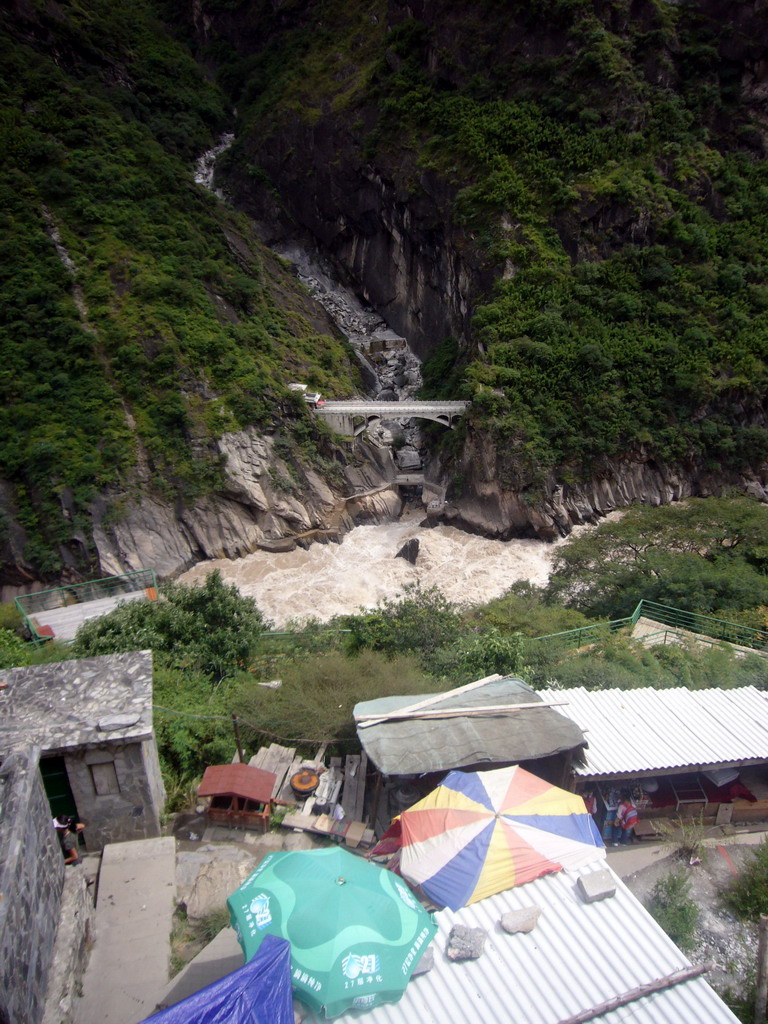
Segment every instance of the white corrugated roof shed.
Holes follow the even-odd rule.
[[[741,765],[768,761],[768,700],[762,691],[750,686],[726,690],[715,688],[702,690],[641,688],[629,690],[618,689],[591,691],[581,688],[537,691],[544,701],[567,701],[557,711],[571,719],[585,732],[588,744],[584,766],[573,765],[574,773],[583,777],[616,776],[724,765]]]
[[[578,876],[606,868],[604,862],[575,871],[555,873],[453,912],[446,909],[435,914],[439,929],[433,942],[435,957],[433,970],[412,979],[399,1003],[381,1006],[362,1014],[349,1013],[335,1019],[338,1024],[489,1024],[557,1024],[635,988],[682,970],[691,964],[615,874],[608,869],[616,885],[616,896],[589,904],[583,901],[576,886]],[[593,1018],[604,1024],[734,1024],[738,1020],[701,975]],[[449,934],[454,924],[483,928],[487,934],[483,955],[478,960],[454,963],[444,956]],[[497,923],[505,912],[539,905],[542,912],[534,931],[526,934],[506,934]]]

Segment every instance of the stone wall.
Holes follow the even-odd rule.
[[[109,843],[156,837],[160,835],[160,818],[164,797],[155,740],[151,739],[130,743],[113,743],[67,751],[64,755],[67,772],[80,819],[86,823],[85,838],[89,853],[100,850]]]
[[[39,1024],[74,1024],[78,1019],[78,1003],[88,956],[88,947],[92,937],[95,909],[93,901],[93,889],[88,887],[84,866],[75,866],[66,869],[62,896],[60,917],[47,989],[47,1001]]]
[[[13,750],[4,760],[0,770],[0,808],[3,812],[0,833],[0,1001],[0,1024],[41,1021],[58,925],[65,868],[59,844],[51,824],[51,814],[38,769],[39,748],[29,747]]]

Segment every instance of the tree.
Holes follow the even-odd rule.
[[[481,633],[471,633],[460,636],[451,645],[436,652],[431,661],[433,669],[442,671],[448,678],[457,683],[464,683],[493,674],[506,675],[518,675],[527,671],[524,659],[524,646],[522,633],[502,634],[495,626]]]
[[[559,549],[547,593],[549,601],[564,603],[588,614],[616,618],[629,615],[642,598],[702,613],[724,612],[754,607],[768,601],[768,582],[766,552],[768,548],[768,517],[764,506],[749,497],[690,500],[683,503],[655,508],[637,507],[626,513],[618,522],[604,523],[592,532],[580,536]]]
[[[214,571],[207,576],[203,584],[190,587],[168,582],[160,587],[160,599],[156,602],[127,602],[108,615],[85,623],[78,631],[73,647],[79,657],[151,648],[168,665],[202,672],[216,681],[246,667],[262,632],[270,628],[253,600],[241,595],[234,585],[224,584],[220,572]]]
[[[441,691],[445,684],[427,674],[414,656],[388,656],[369,650],[364,650],[352,658],[340,652],[331,652],[285,664],[281,670],[281,686],[275,690],[254,685],[253,681],[240,676],[230,700],[231,707],[238,709],[244,736],[248,736],[248,726],[252,721],[291,744],[310,748],[321,741],[348,744],[354,749],[359,746],[352,709],[359,702],[386,696],[419,695]]]
[[[455,639],[461,625],[460,618],[454,607],[435,586],[422,590],[420,583],[406,585],[399,599],[386,599],[372,612],[343,618],[342,624],[352,632],[350,651],[356,652],[366,648],[391,655],[415,653],[426,659],[436,650],[449,644]]]

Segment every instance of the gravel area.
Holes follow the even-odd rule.
[[[624,878],[625,883],[644,905],[648,906],[656,883],[675,871],[683,871],[690,881],[690,896],[699,907],[700,916],[695,935],[695,947],[686,953],[694,964],[714,964],[707,976],[710,983],[721,995],[729,991],[738,995],[748,990],[754,978],[757,953],[757,926],[739,921],[724,904],[723,893],[737,876],[741,867],[754,851],[754,845],[739,844],[724,838],[721,842],[713,841],[702,850],[700,863],[691,864],[675,855],[671,849],[668,856]]]

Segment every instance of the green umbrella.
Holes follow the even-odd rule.
[[[437,931],[436,924],[401,878],[336,846],[323,849],[275,853],[266,857],[254,873],[228,899],[231,918],[248,962],[268,933],[282,937],[291,943],[291,977],[296,995],[311,1008],[331,1018],[351,1008],[365,1009],[400,998],[416,965]]]

